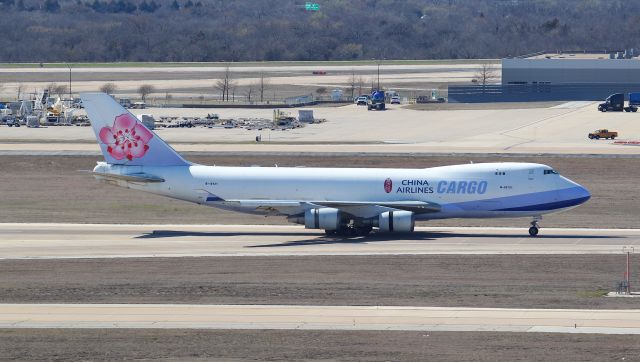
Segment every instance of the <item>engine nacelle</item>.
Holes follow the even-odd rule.
[[[341,219],[340,210],[333,208],[319,208],[317,209],[310,209],[305,211],[304,220],[305,228],[309,229],[313,229],[336,230],[340,227],[340,223]]]
[[[380,231],[387,232],[414,232],[415,220],[414,213],[409,211],[390,211],[382,213],[378,217],[378,226]]]

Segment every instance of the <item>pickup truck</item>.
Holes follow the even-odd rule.
[[[600,129],[588,134],[588,138],[597,140],[601,138],[610,139],[614,139],[618,136],[618,132],[612,131],[610,131],[606,129]]]

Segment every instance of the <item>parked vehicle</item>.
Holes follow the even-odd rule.
[[[629,93],[629,99],[628,106],[623,109],[627,112],[637,112],[638,108],[640,105],[640,93]]]
[[[374,90],[371,95],[371,97],[368,101],[367,104],[367,108],[369,111],[372,110],[385,110],[385,92],[381,90]]]
[[[20,127],[20,124],[16,118],[10,117],[5,120],[5,124],[10,127],[16,126],[14,127]]]
[[[606,97],[605,102],[598,104],[598,110],[602,112],[606,112],[610,111],[617,112],[622,112],[624,109],[624,93],[616,93]]]
[[[612,131],[610,131],[606,129],[598,129],[600,130],[596,130],[593,132],[588,134],[588,138],[597,140],[601,138],[610,139],[614,139],[618,136],[618,132]]]
[[[444,103],[446,102],[446,98],[442,97],[438,97],[436,98],[429,96],[423,95],[416,97],[416,103]]]
[[[394,96],[392,97],[391,98],[391,102],[389,103],[394,104],[400,104],[401,102],[400,97],[398,96]]]
[[[120,105],[124,107],[125,108],[130,108],[132,107],[132,103],[130,99],[128,98],[120,98],[119,101]]]
[[[75,108],[83,108],[82,102],[81,98],[74,98],[72,102],[72,107]]]
[[[356,100],[356,104],[359,105],[367,105],[367,104],[369,97],[370,96],[364,95],[360,95]]]

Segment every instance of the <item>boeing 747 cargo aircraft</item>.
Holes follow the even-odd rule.
[[[582,186],[562,176],[548,165],[530,163],[480,163],[417,169],[248,167],[228,167],[199,165],[187,161],[111,97],[102,93],[84,93],[81,97],[106,162],[99,162],[92,172],[97,179],[115,185],[148,192],[203,205],[242,212],[285,216],[293,223],[304,224],[307,229],[323,229],[327,234],[348,236],[367,235],[375,228],[380,232],[412,232],[416,221],[449,218],[478,218],[523,217],[532,218],[528,234],[535,236],[539,230],[538,221],[542,215],[566,210],[586,202],[591,194]]]

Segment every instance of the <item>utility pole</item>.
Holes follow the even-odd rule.
[[[72,64],[68,63],[67,62],[67,66],[69,70],[69,99],[72,100]]]
[[[623,252],[627,254],[626,257],[626,270],[625,274],[626,286],[626,293],[627,295],[631,295],[630,277],[630,254],[634,253],[635,249],[633,246],[624,246],[623,248]]]
[[[382,61],[386,59],[386,58],[379,59],[375,58],[372,58],[372,60],[376,62],[377,68],[377,89],[380,90],[380,66]],[[372,83],[373,85],[373,82]]]

